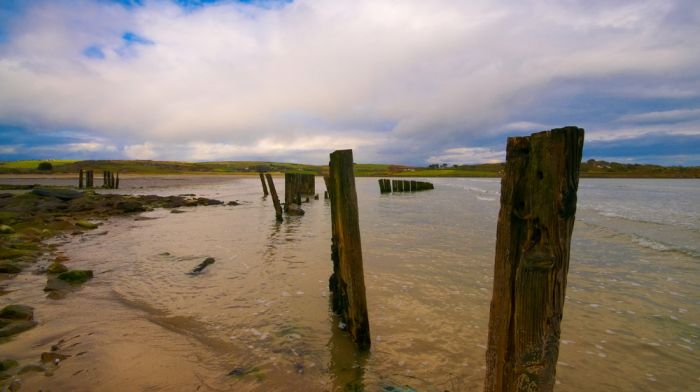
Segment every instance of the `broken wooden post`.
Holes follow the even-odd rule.
[[[276,215],[276,219],[279,221],[283,221],[282,210],[272,177],[269,173],[266,173],[265,176],[267,180],[270,192],[273,200],[273,204],[275,209]]]
[[[269,195],[268,190],[265,180],[264,175],[262,172],[259,172],[259,174],[263,189],[263,193],[265,197]]]
[[[315,177],[313,174],[295,173],[285,173],[285,212],[297,208],[292,204],[301,205],[301,195],[313,195],[315,192]]]
[[[391,191],[391,187],[388,179],[380,179],[378,180],[380,189],[380,193],[390,193]]]
[[[332,237],[331,256],[333,263],[333,273],[330,278],[329,283],[333,311],[340,316],[347,330],[360,349],[369,349],[371,343],[365,289],[360,234],[357,199],[353,169],[353,159],[352,150],[339,150],[330,154],[330,161],[329,165],[330,173],[329,186],[332,226]]]
[[[82,168],[79,171],[79,183],[78,185],[79,189],[83,189],[84,187],[84,183],[83,178],[84,172]]]
[[[491,302],[484,392],[535,391],[552,391],[554,387],[560,332],[569,262],[570,241],[575,217],[579,171],[583,144],[584,130],[576,127],[567,127],[533,134],[528,137],[513,137],[508,139],[505,171],[501,184],[501,205],[498,221],[492,300]]]

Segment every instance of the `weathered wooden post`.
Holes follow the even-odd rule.
[[[94,184],[94,174],[93,170],[88,170],[86,173],[86,188],[93,188]]]
[[[269,173],[266,173],[265,176],[267,180],[269,186],[269,190],[271,194],[276,214],[276,219],[281,222],[283,219],[282,214],[282,210],[272,177]]]
[[[84,187],[83,177],[84,173],[82,167],[79,171],[79,183],[78,185],[79,189],[83,189]]]
[[[584,130],[576,127],[566,127],[533,134],[528,137],[513,137],[508,139],[505,171],[501,185],[501,206],[498,221],[492,301],[491,302],[484,392],[537,391],[552,391],[555,383],[555,375],[569,261],[570,244],[576,209],[578,181],[584,134]]]
[[[398,187],[397,182],[397,180],[391,180],[392,193],[393,192],[397,192]]]
[[[115,182],[115,189],[119,189],[119,172],[117,172]]]
[[[263,193],[265,197],[269,195],[268,190],[265,180],[264,175],[262,172],[259,172],[259,174],[263,189]]]
[[[331,256],[333,263],[333,273],[330,278],[329,283],[333,311],[340,316],[347,330],[360,349],[369,349],[371,343],[365,289],[359,223],[357,199],[353,169],[353,159],[352,150],[339,150],[330,154],[330,161],[329,165],[330,173],[329,186],[332,226],[332,235]]]

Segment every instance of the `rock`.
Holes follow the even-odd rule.
[[[43,352],[41,355],[41,362],[44,363],[57,363],[66,359],[70,356],[54,352]]]
[[[10,226],[3,224],[1,225],[0,226],[0,234],[12,234],[15,232],[13,228]]]
[[[206,259],[197,266],[190,272],[187,274],[191,275],[195,275],[200,273],[208,266],[214,263],[215,259],[211,257],[207,257]]]
[[[14,360],[10,359],[6,359],[4,360],[0,360],[0,371],[5,371],[13,367],[14,367],[18,366],[18,362]]]
[[[121,211],[125,213],[130,213],[147,211],[143,204],[137,201],[121,201],[116,204],[116,208]]]
[[[93,270],[71,270],[58,274],[57,279],[73,284],[80,284],[85,282],[93,277]]]
[[[32,328],[37,325],[37,322],[28,320],[20,320],[0,319],[0,337],[4,337],[14,335],[23,332]]]
[[[34,309],[30,306],[18,304],[12,304],[4,307],[0,312],[0,319],[25,320],[33,320],[34,313]]]
[[[237,206],[241,204],[237,201],[229,201],[227,204],[227,205],[232,206]]]
[[[305,214],[305,210],[301,209],[299,205],[294,203],[290,203],[287,209],[287,215],[294,216],[300,216]]]
[[[315,194],[314,197],[315,200],[319,200],[319,194]]]
[[[22,268],[14,262],[9,260],[0,260],[0,273],[15,274],[21,272]]]
[[[225,203],[222,201],[200,197],[196,199],[197,206],[198,205],[208,206],[215,205],[221,205]]]
[[[67,189],[55,189],[37,188],[30,191],[34,194],[45,197],[54,197],[61,200],[67,201],[79,198],[83,196],[83,192]]]
[[[77,226],[86,229],[94,229],[98,227],[98,225],[89,221],[84,220],[80,220],[74,224]]]
[[[4,307],[0,312],[0,337],[13,335],[27,330],[32,328],[37,324],[33,319],[34,315],[33,308],[25,305],[13,304]]]
[[[178,214],[185,213],[185,211],[180,210],[176,209],[172,209],[170,212],[174,214]]]
[[[55,261],[49,265],[46,270],[47,273],[52,274],[58,274],[69,271],[68,270],[68,268],[64,265],[57,261]]]

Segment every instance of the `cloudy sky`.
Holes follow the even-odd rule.
[[[585,158],[678,165],[700,165],[700,3],[696,0],[300,0],[289,1],[127,0],[0,0],[0,161],[29,158],[216,160],[269,160],[325,164],[332,149],[353,148],[357,162],[423,164],[503,161],[506,137],[573,124],[586,129]]]

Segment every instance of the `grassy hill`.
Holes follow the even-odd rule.
[[[62,174],[77,173],[80,169],[101,171],[106,170],[123,173],[140,174],[255,174],[259,171],[267,171],[275,173],[289,172],[321,174],[328,170],[324,165],[315,165],[258,161],[185,162],[175,161],[129,160],[88,160],[84,161],[68,160],[49,160],[53,167],[51,171],[37,169],[41,160],[16,161],[0,162],[0,174]],[[500,177],[503,171],[504,163],[495,164],[459,165],[440,167],[433,165],[427,168],[385,164],[356,164],[355,168],[356,176],[365,177]],[[625,164],[612,162],[589,160],[581,164],[581,177],[608,178],[700,178],[700,167],[665,166],[642,164]]]

